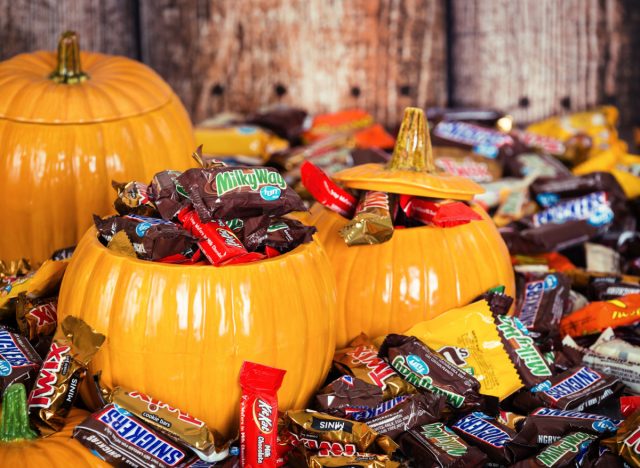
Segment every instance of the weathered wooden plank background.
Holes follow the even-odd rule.
[[[619,105],[624,124],[640,122],[640,1],[629,0],[415,0],[0,0],[0,60],[31,49],[54,48],[59,32],[72,28],[80,33],[83,48],[138,58],[153,67],[173,86],[196,122],[221,110],[248,111],[275,101],[300,105],[315,112],[357,106],[370,110],[379,120],[393,127],[405,106],[460,104],[492,106],[506,110],[523,122],[564,111],[582,109],[602,102]]]

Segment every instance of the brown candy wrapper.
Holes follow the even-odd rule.
[[[394,228],[391,213],[392,201],[387,193],[376,191],[368,191],[363,194],[357,207],[353,219],[340,230],[340,234],[348,246],[360,245],[379,244],[387,241],[392,237]]]
[[[615,436],[604,440],[603,444],[610,448],[613,452],[619,455],[632,466],[640,466],[640,411],[636,411],[624,421]]]
[[[293,436],[308,449],[318,451],[319,456],[354,456],[361,452],[367,452],[374,442],[378,434],[364,423],[352,421],[309,410],[291,410],[286,413],[287,426]]]
[[[587,452],[597,436],[582,432],[575,432],[568,435],[548,446],[535,456],[521,461],[513,465],[514,468],[541,467],[551,467],[558,468],[562,467],[583,466],[577,461]]]
[[[234,219],[227,223],[238,236],[249,252],[262,251],[267,247],[273,248],[282,254],[292,250],[302,244],[310,242],[314,233],[316,232],[316,228],[312,226],[307,226],[297,220],[285,218],[271,218],[267,216],[259,216],[246,219]]]
[[[334,358],[334,366],[344,374],[350,375],[365,382],[373,384],[382,389],[384,400],[407,394],[415,393],[416,389],[402,378],[386,361],[378,356],[378,350],[365,334],[361,334],[352,341],[347,348],[336,351]]]
[[[112,186],[117,192],[118,196],[114,203],[114,207],[120,215],[133,214],[137,214],[143,216],[157,216],[157,211],[155,206],[151,201],[148,194],[148,186],[140,182],[134,181],[123,183],[112,181]]]
[[[388,334],[381,347],[379,355],[388,359],[394,369],[406,380],[421,391],[431,392],[445,397],[448,404],[456,410],[465,411],[483,408],[485,404],[485,398],[479,394],[480,384],[474,377],[448,361],[435,352],[415,337],[392,334]]]
[[[287,467],[296,468],[336,468],[340,467],[359,468],[400,468],[400,463],[390,460],[388,456],[374,454],[364,453],[348,456],[323,456],[315,455],[310,451],[300,447],[289,455]]]
[[[158,173],[154,176],[148,189],[148,194],[150,199],[155,205],[162,218],[166,220],[173,220],[177,215],[177,213],[190,204],[188,194],[178,181],[178,177],[182,174],[177,171],[163,171]]]
[[[427,467],[484,467],[487,461],[487,456],[478,448],[470,446],[449,428],[439,422],[416,426],[398,438],[403,453],[412,459],[416,466]]]
[[[16,306],[16,320],[21,333],[30,340],[36,340],[38,337],[51,335],[55,332],[57,325],[57,297],[44,298],[40,299],[29,299],[26,294],[19,294]]]
[[[209,430],[204,422],[180,410],[140,392],[127,390],[121,387],[117,387],[111,391],[103,391],[104,398],[108,403],[113,403],[129,412],[155,430],[167,436],[173,440],[196,451],[201,458],[209,462],[223,460],[228,454],[228,444],[223,444],[221,435]]]
[[[86,367],[105,340],[105,336],[92,330],[86,323],[77,317],[67,316],[60,324],[57,329],[49,352],[44,361],[29,397],[29,411],[38,425],[45,433],[58,431],[63,427],[65,418],[68,414],[77,394],[78,389],[86,372]]]
[[[305,211],[306,209],[298,194],[288,185],[282,176],[276,169],[267,167],[219,167],[211,169],[189,169],[177,178],[188,194],[202,222],[208,222],[215,218],[228,219],[238,217],[247,217],[263,215],[279,216],[294,211]]]
[[[345,375],[332,382],[320,391],[315,397],[316,407],[319,411],[339,417],[349,417],[350,414],[359,412],[364,409],[375,408],[383,401],[382,389],[376,385],[354,377],[350,375]]]

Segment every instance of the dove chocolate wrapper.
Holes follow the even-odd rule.
[[[521,461],[512,465],[514,468],[543,467],[551,467],[555,468],[568,467],[577,467],[582,466],[581,460],[587,453],[592,443],[597,439],[596,435],[583,432],[574,432],[569,434],[545,448],[537,455]]]
[[[287,371],[251,362],[245,361],[241,367],[239,380],[242,391],[240,402],[240,450],[241,466],[247,468],[277,468],[278,405],[277,392]]]
[[[504,424],[482,412],[474,412],[464,416],[455,422],[451,427],[457,434],[469,444],[477,447],[488,456],[491,461],[505,465],[508,465],[533,453],[532,449],[528,447],[521,447],[512,445],[516,432]]]
[[[102,239],[108,243],[118,232],[123,231],[127,234],[139,258],[147,260],[158,260],[173,255],[188,251],[195,240],[187,231],[180,226],[170,221],[157,218],[146,217],[133,214],[122,216],[115,216],[103,219],[94,215],[94,223]]]
[[[544,406],[560,409],[582,411],[587,408],[598,405],[608,398],[614,397],[622,391],[624,385],[617,379],[585,366],[572,368],[527,391],[523,391],[516,395],[513,402],[515,407],[530,410],[535,407]]]
[[[446,404],[444,397],[430,393],[416,394],[408,396],[397,397],[395,405],[380,414],[376,414],[388,403],[394,400],[389,400],[383,403],[380,408],[376,408],[372,411],[369,410],[348,415],[349,419],[361,420],[365,421],[367,425],[378,433],[386,435],[394,439],[402,433],[417,425],[425,424],[435,422],[443,418]]]
[[[367,452],[379,434],[364,423],[340,418],[309,410],[288,410],[285,416],[288,429],[298,442],[308,449],[318,451],[319,456],[352,456],[362,452]]]
[[[479,394],[480,383],[472,376],[436,353],[415,337],[392,334],[388,334],[381,347],[379,355],[386,358],[397,372],[407,381],[421,391],[434,393],[445,397],[448,404],[453,408],[460,411],[466,411],[484,408],[486,402],[485,397]]]
[[[388,241],[393,235],[394,227],[391,213],[393,200],[389,194],[377,191],[368,191],[363,194],[357,207],[353,219],[342,228],[339,233],[343,238],[348,246],[378,244]]]
[[[12,383],[23,383],[28,392],[32,386],[42,364],[42,360],[26,338],[3,325],[0,325],[0,396]]]
[[[563,437],[573,432],[584,432],[600,436],[615,433],[622,422],[605,416],[575,411],[569,411],[542,407],[533,411],[527,416],[518,433],[513,440],[514,444],[525,446],[542,448],[559,440]]]
[[[448,427],[438,421],[434,423],[415,426],[398,437],[399,444],[403,453],[413,460],[415,466],[426,467],[483,467],[487,462],[487,457],[480,449],[469,445]]]
[[[190,458],[195,458],[185,448],[161,436],[126,410],[114,404],[110,404],[94,413],[73,429],[73,438],[90,450],[100,458],[110,464],[117,467],[155,467],[160,468],[167,467],[186,466]]]
[[[218,167],[210,169],[193,168],[186,171],[181,175],[177,179],[187,192],[200,219],[205,222],[220,218],[226,219],[264,215],[280,216],[293,211],[305,211],[306,209],[298,194],[290,187],[276,169],[267,167]]]
[[[228,450],[224,445],[219,434],[210,432],[204,422],[180,410],[140,392],[127,390],[121,387],[117,387],[110,391],[104,391],[103,395],[106,401],[115,404],[136,417],[154,430],[185,446],[194,450],[203,459],[210,462],[222,460],[228,455]]]
[[[59,431],[63,427],[65,419],[74,403],[80,385],[86,373],[86,367],[105,340],[105,336],[93,330],[82,320],[73,316],[67,316],[59,325],[54,335],[49,352],[43,362],[28,400],[29,411],[33,419],[44,433]]]
[[[379,350],[372,343],[366,335],[362,334],[352,340],[347,348],[336,351],[333,362],[335,367],[341,372],[375,385],[382,389],[384,400],[416,392],[415,387],[407,382],[383,359],[378,354]]]

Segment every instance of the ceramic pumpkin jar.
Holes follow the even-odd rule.
[[[104,215],[112,210],[113,195],[111,180],[139,180],[148,182],[156,172],[166,169],[184,170],[192,165],[190,155],[195,145],[190,119],[178,98],[159,76],[143,64],[126,58],[79,51],[75,33],[65,33],[61,38],[57,54],[43,51],[19,55],[0,63],[0,214],[0,261],[26,257],[36,261],[43,261],[56,249],[74,245],[91,224],[93,213]]]
[[[63,429],[45,438],[37,438],[36,434],[29,427],[26,403],[26,393],[22,384],[14,384],[5,391],[2,406],[2,424],[0,428],[0,466],[5,467],[38,468],[46,467],[57,468],[66,468],[71,466],[81,468],[105,468],[111,466],[98,458],[76,440],[71,438],[74,427],[82,422],[89,416],[88,412],[76,408],[72,409],[66,420]]]
[[[338,293],[337,346],[343,346],[362,332],[374,337],[390,333],[402,333],[416,323],[433,317],[447,310],[464,305],[488,289],[497,285],[506,285],[506,294],[515,294],[514,277],[508,250],[493,222],[480,207],[471,206],[483,218],[460,226],[443,228],[427,226],[396,230],[389,241],[379,244],[348,247],[338,233],[349,220],[316,203],[306,221],[318,227],[318,234],[333,265],[337,281]],[[334,179],[346,187],[363,190],[372,190],[428,197],[469,201],[483,189],[468,179],[436,173],[426,121],[422,109],[407,108],[392,159],[388,166],[368,164],[347,169],[334,175]]]
[[[89,374],[102,371],[101,382],[109,388],[119,385],[145,393],[193,415],[229,437],[237,430],[240,391],[238,377],[241,363],[247,360],[285,369],[287,373],[278,395],[280,409],[303,408],[324,380],[332,360],[335,340],[336,295],[332,268],[320,242],[316,239],[280,256],[252,263],[218,267],[199,265],[186,266],[152,262],[124,256],[107,249],[98,241],[96,231],[92,229],[81,239],[66,271],[59,297],[59,320],[68,315],[78,315],[94,329],[107,336],[107,340],[90,363]],[[84,400],[93,407],[89,387],[80,390]]]

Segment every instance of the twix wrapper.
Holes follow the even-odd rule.
[[[44,361],[29,397],[29,410],[32,416],[45,433],[59,431],[75,400],[79,386],[86,372],[86,367],[105,340],[105,336],[93,330],[82,319],[68,315],[59,325],[54,336],[49,352]]]
[[[220,461],[228,456],[228,446],[223,445],[221,435],[208,429],[205,423],[183,411],[138,391],[131,391],[121,387],[117,387],[111,391],[102,391],[103,396],[106,402],[113,403],[126,410],[159,432],[164,434],[175,441],[194,450],[200,458],[208,462]]]
[[[365,334],[361,334],[349,343],[349,347],[336,351],[334,358],[334,366],[340,371],[368,383],[373,384],[382,389],[384,401],[402,395],[416,393],[416,389],[402,378],[386,361],[378,356],[378,350]]]
[[[43,335],[50,335],[55,332],[57,324],[57,297],[53,297],[40,299],[29,299],[26,294],[19,294],[16,308],[16,318],[20,332],[30,340],[34,340]]]
[[[276,468],[278,455],[277,444],[277,422],[278,409],[277,392],[287,371],[255,363],[245,361],[241,367],[239,380],[242,391],[240,406],[240,448],[241,466],[245,468]]]
[[[391,239],[394,230],[391,212],[391,204],[389,194],[377,191],[368,191],[363,194],[357,207],[353,219],[340,230],[340,234],[344,239],[348,246],[360,245],[377,244],[385,242]]]

